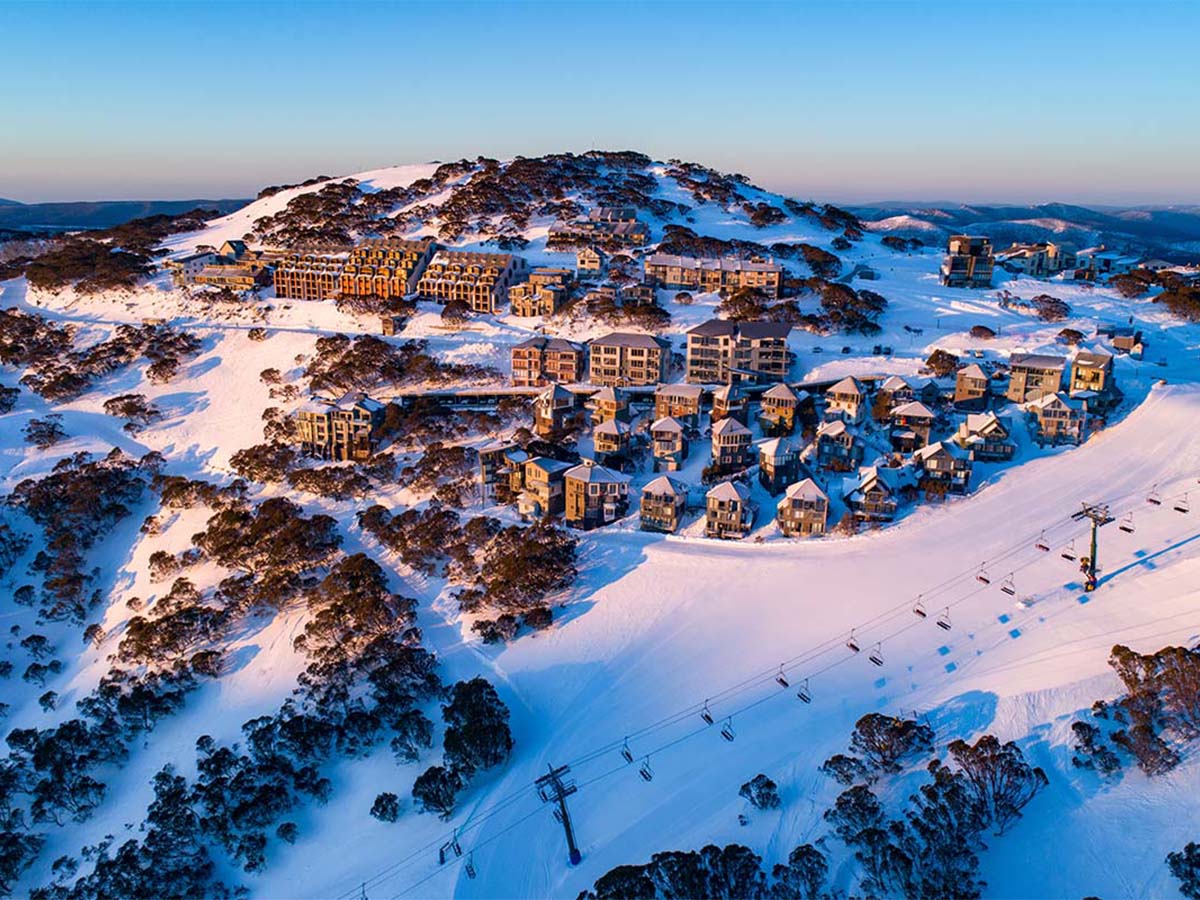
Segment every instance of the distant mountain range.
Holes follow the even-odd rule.
[[[247,199],[136,200],[37,203],[27,204],[0,198],[0,228],[15,231],[61,231],[79,229],[108,228],[136,218],[160,214],[177,214],[200,207],[214,209],[224,214],[235,211],[248,203]]]
[[[997,248],[1016,242],[1054,241],[1072,244],[1077,248],[1102,244],[1137,255],[1152,255],[1179,262],[1200,260],[1200,206],[1159,206],[1090,208],[1071,204],[1051,203],[1032,206],[937,204],[884,202],[871,205],[848,207],[875,233],[919,238],[929,243],[940,243],[950,234],[964,232],[976,233],[990,237]]]

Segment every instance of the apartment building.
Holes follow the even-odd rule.
[[[670,361],[670,347],[666,342],[650,335],[616,332],[593,340],[589,345],[589,380],[594,384],[608,386],[648,386],[667,381]]]
[[[1057,392],[1061,389],[1066,365],[1065,359],[1054,356],[1035,354],[1013,354],[1010,359],[1010,378],[1006,396],[1012,402],[1023,404]]]
[[[754,383],[785,380],[793,358],[787,348],[787,339],[792,328],[791,324],[768,322],[733,322],[714,318],[693,328],[687,332],[687,381],[696,384],[713,384]]]
[[[579,278],[599,278],[603,272],[606,255],[596,248],[588,246],[578,250],[576,254],[576,268]]]
[[[433,239],[410,240],[383,238],[364,241],[351,251],[338,277],[338,291],[341,296],[379,297],[384,299],[405,297],[415,292],[420,278],[436,249]]]
[[[703,390],[699,385],[679,384],[661,384],[654,390],[655,416],[659,418],[670,416],[693,428],[699,428]]]
[[[565,501],[565,520],[568,525],[585,530],[609,524],[625,516],[628,508],[628,492],[629,480],[626,476],[590,460],[585,460],[580,464],[570,469],[564,475]]]
[[[513,491],[519,492],[518,511],[525,518],[543,518],[562,514],[565,508],[565,473],[573,467],[573,463],[542,457],[535,457],[526,461],[514,474]]]
[[[385,405],[364,395],[352,400],[347,399],[337,403],[312,400],[297,410],[294,421],[301,452],[324,459],[342,461],[367,459],[376,452],[380,438],[380,430],[384,419]]]
[[[661,476],[652,480],[642,489],[640,505],[640,525],[643,530],[670,533],[677,531],[681,524],[686,507],[688,489],[686,484],[667,476]]]
[[[806,478],[787,487],[784,496],[777,505],[776,520],[781,532],[788,537],[806,537],[822,535],[826,532],[829,507],[828,495],[810,478]]]
[[[741,539],[752,529],[756,510],[750,499],[751,493],[749,486],[739,482],[726,481],[715,486],[706,493],[706,536],[724,539]]]
[[[509,287],[520,279],[526,271],[526,262],[515,255],[442,249],[435,252],[416,285],[419,298],[444,304],[454,301],[462,301],[474,312],[480,314],[494,314],[506,299]]]
[[[990,377],[977,363],[972,363],[957,370],[953,403],[956,409],[967,411],[983,411],[988,408],[990,401]]]
[[[306,253],[287,255],[276,264],[273,277],[276,297],[308,301],[321,301],[337,297],[340,287],[340,278],[345,262],[345,257],[330,255]]]
[[[777,437],[762,443],[758,448],[759,460],[759,481],[768,492],[773,495],[782,491],[790,484],[796,481],[800,472],[800,448],[788,437]]]
[[[265,266],[257,264],[210,264],[203,267],[193,278],[195,284],[229,289],[238,293],[268,286],[272,283],[271,270]]]
[[[667,416],[658,419],[650,425],[651,446],[655,471],[679,471],[689,454],[689,444],[683,424],[673,417]]]
[[[943,285],[954,287],[991,287],[994,266],[994,259],[990,240],[984,237],[963,235],[956,235],[949,238],[948,251],[941,266],[941,280]]]
[[[996,258],[1005,268],[1035,277],[1048,277],[1076,267],[1076,253],[1064,245],[1051,242],[1036,242],[1034,243],[1014,243],[1007,249],[997,253]]]
[[[711,466],[717,474],[728,474],[743,470],[751,464],[751,431],[737,420],[731,417],[721,420],[712,427],[711,446]]]
[[[1071,362],[1070,379],[1070,392],[1071,396],[1086,395],[1090,410],[1104,410],[1119,401],[1122,395],[1116,385],[1114,371],[1114,357],[1106,353],[1079,351]]]
[[[522,317],[551,316],[563,306],[569,294],[570,286],[574,279],[572,270],[561,268],[537,268],[531,271],[528,280],[512,286],[508,288],[508,297],[512,315]]]
[[[590,210],[587,216],[566,222],[557,223],[549,228],[548,246],[565,246],[582,244],[616,248],[640,247],[649,242],[651,234],[647,225],[636,219],[636,209],[632,207],[600,207]]]
[[[784,274],[783,267],[772,260],[728,258],[699,258],[660,253],[654,253],[644,260],[644,280],[662,288],[703,292],[731,293],[743,288],[757,288],[771,298],[781,297]]]
[[[537,336],[514,345],[510,353],[512,372],[512,381],[515,386],[542,386],[552,383],[566,384],[582,381],[585,371],[586,352],[582,345],[560,338]]]

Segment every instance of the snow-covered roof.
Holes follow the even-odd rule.
[[[826,394],[855,394],[861,396],[865,396],[865,390],[860,382],[852,376],[848,376],[835,384],[827,390]]]
[[[987,380],[987,375],[977,363],[970,363],[959,370],[956,376],[970,379]]]
[[[688,490],[687,485],[682,482],[664,475],[661,475],[652,480],[645,485],[642,492],[645,494],[657,494],[686,495]]]
[[[587,483],[623,483],[631,480],[626,476],[613,470],[590,461],[586,461],[569,469],[565,474],[566,478]]]
[[[526,466],[533,466],[541,469],[549,475],[553,475],[570,469],[576,464],[569,462],[546,457],[538,456],[526,461]]]
[[[590,396],[593,402],[620,403],[625,398],[612,387],[603,387]]]
[[[994,412],[970,413],[966,417],[963,427],[967,434],[977,434],[996,427],[1002,428],[1005,432],[1009,431],[1007,422]]]
[[[911,401],[896,407],[891,411],[892,416],[897,417],[910,417],[927,418],[931,419],[935,418],[935,413],[929,409],[926,405],[919,401]]]
[[[728,257],[714,258],[705,258],[681,256],[662,253],[654,253],[646,259],[646,265],[661,266],[695,270],[729,271],[782,272],[782,266],[773,262],[757,262]]]
[[[668,431],[683,433],[683,427],[679,421],[671,416],[665,416],[652,423],[651,428],[651,432]]]
[[[615,332],[591,340],[591,346],[613,346],[646,349],[662,349],[662,344],[654,336],[647,334]]]
[[[954,444],[948,442],[938,441],[914,451],[913,456],[915,460],[925,461],[943,452],[956,459],[968,459],[968,452]]]
[[[1010,365],[1018,365],[1036,369],[1061,369],[1065,367],[1066,360],[1061,357],[1043,354],[1013,354],[1010,358]]]
[[[884,392],[891,393],[901,390],[911,388],[910,383],[904,378],[898,375],[891,375],[880,384],[880,390]]]
[[[1033,410],[1041,410],[1057,406],[1079,411],[1084,409],[1082,398],[1074,399],[1061,392],[1056,392],[1041,397],[1028,403],[1025,408]]]
[[[789,500],[828,500],[827,494],[810,478],[806,478],[787,487],[784,498],[780,500],[778,505],[782,508]]]
[[[1073,358],[1073,364],[1086,367],[1099,368],[1104,368],[1112,364],[1113,360],[1113,356],[1109,354],[1102,352],[1079,351]]]
[[[750,499],[750,488],[743,483],[730,481],[725,481],[716,485],[708,491],[706,497],[710,499],[740,502],[744,503]]]
[[[838,419],[826,422],[819,426],[816,433],[817,439],[823,436],[830,437],[837,437],[849,431],[849,429],[845,421],[841,419]]]
[[[764,399],[796,401],[798,397],[795,391],[785,383],[779,383],[768,390],[762,395]]]
[[[781,457],[787,454],[795,452],[796,448],[795,443],[789,438],[785,436],[781,436],[766,441],[759,445],[760,457],[773,459]]]
[[[729,434],[750,434],[750,430],[734,417],[727,417],[720,420],[713,426],[712,430],[713,436],[723,436]]]
[[[630,433],[630,425],[617,419],[610,419],[595,426],[592,433],[597,434],[620,436]]]
[[[655,390],[655,396],[683,397],[689,399],[698,399],[702,394],[703,390],[702,386],[698,385],[676,383],[674,384],[659,384]]]

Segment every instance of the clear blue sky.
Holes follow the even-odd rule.
[[[407,162],[606,148],[636,148],[659,158],[679,157],[746,174],[764,186],[800,196],[846,201],[894,199],[1200,203],[1200,2],[961,2],[665,3],[425,4],[393,3],[12,3],[0,2],[0,197],[23,200],[249,196],[263,185]]]

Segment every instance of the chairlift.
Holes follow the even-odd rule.
[[[797,693],[798,699],[807,704],[812,703],[812,695],[809,686],[809,680],[806,678],[800,687]]]
[[[653,780],[654,774],[649,762],[649,759],[647,755],[639,769],[639,775],[645,782],[649,782]]]
[[[709,709],[707,699],[700,713],[701,718],[704,720],[706,724],[710,725],[714,724],[714,718]]]
[[[992,583],[986,569],[986,564],[981,564],[980,568],[976,575],[976,580],[986,585]]]
[[[1181,498],[1172,508],[1176,511],[1185,514],[1189,513],[1190,509],[1188,499],[1188,494],[1184,493]]]
[[[861,649],[857,641],[856,643],[854,629],[851,629],[849,638],[846,642],[846,647],[854,653],[859,653]]]
[[[881,667],[883,664],[883,659],[881,651],[881,644],[877,643],[871,652],[868,657],[869,661],[873,664]]]
[[[1004,580],[1001,586],[1000,590],[1004,593],[1010,596],[1015,596],[1016,592],[1014,582],[1013,573],[1010,573]]]
[[[464,871],[469,879],[475,879],[477,875],[477,872],[473,862],[473,854],[469,854],[464,864]]]
[[[1120,531],[1131,534],[1135,532],[1135,528],[1132,511],[1120,520],[1119,529]]]
[[[785,677],[783,664],[780,664],[775,680],[781,687],[785,689],[789,687],[790,685],[789,681]]]
[[[1157,484],[1154,484],[1146,499],[1147,503],[1157,506],[1162,506],[1162,501],[1161,496],[1157,490]]]
[[[936,623],[939,628],[949,631],[952,627],[949,610],[947,606],[938,617]]]
[[[722,738],[730,742],[734,741],[736,734],[732,726],[731,718],[727,718],[723,724],[720,733]]]
[[[1040,534],[1038,539],[1035,544],[1036,549],[1043,552],[1049,552],[1051,548],[1045,538],[1045,531],[1043,530]]]
[[[1063,559],[1070,561],[1075,561],[1077,558],[1077,554],[1075,550],[1075,542],[1073,538],[1060,554]]]
[[[921,597],[919,595],[912,609],[913,614],[921,619],[925,619],[927,616],[927,612],[924,607]]]
[[[1035,597],[1032,595],[1024,595],[1017,602],[1018,607],[1022,609],[1028,609],[1034,605],[1035,601]]]
[[[633,763],[633,755],[626,739],[625,739],[620,750],[621,755],[628,765]]]

